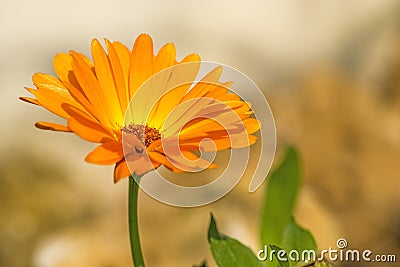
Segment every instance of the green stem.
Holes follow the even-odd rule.
[[[134,178],[134,176],[129,176],[129,188],[128,205],[128,209],[129,231],[130,235],[131,251],[133,262],[135,267],[145,267],[141,248],[140,238],[139,236],[138,217],[138,192],[139,186],[135,179],[136,178],[140,179],[139,175]]]

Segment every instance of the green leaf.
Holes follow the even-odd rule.
[[[316,251],[317,249],[315,241],[311,233],[307,230],[298,225],[293,218],[291,222],[287,225],[283,234],[282,245],[286,250],[294,249],[301,250],[312,250]]]
[[[297,152],[294,148],[290,147],[285,151],[285,156],[282,162],[271,175],[269,179],[263,206],[261,224],[261,244],[274,244],[281,245],[284,228],[290,221],[294,206],[295,201],[297,194],[299,185],[300,175],[299,158]]]
[[[211,215],[208,233],[208,241],[209,243],[211,238],[218,239],[222,239],[222,237],[218,231],[216,224],[216,222],[214,218],[212,212]]]
[[[280,267],[290,267],[290,264],[287,255],[286,251],[281,248],[278,246],[271,244],[269,245],[272,250],[274,250],[273,256],[278,262]]]
[[[223,240],[217,240],[212,238],[210,244],[212,253],[214,258],[216,262],[219,267],[244,267],[242,266],[251,267],[262,267],[261,263],[256,257],[250,249],[242,244],[238,241],[234,239],[230,238]]]
[[[208,238],[212,254],[216,262],[219,267],[262,267],[261,263],[250,249],[235,239],[229,237],[220,233],[218,230],[216,222],[211,214],[210,224],[208,234]]]
[[[317,247],[314,239],[310,232],[299,226],[293,218],[292,218],[289,224],[285,228],[283,235],[282,242],[282,246],[289,254],[289,260],[292,262],[308,262],[312,261],[316,259],[316,255]],[[291,251],[297,251],[292,253]]]

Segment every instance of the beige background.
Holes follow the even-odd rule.
[[[45,111],[17,100],[19,96],[28,95],[22,87],[31,85],[31,75],[35,72],[53,73],[51,62],[56,53],[72,49],[89,54],[90,39],[107,37],[131,46],[138,33],[151,33],[157,49],[166,42],[174,41],[180,58],[191,52],[199,53],[204,60],[215,61],[233,66],[251,77],[263,90],[273,109],[278,129],[278,156],[287,142],[299,146],[303,162],[303,185],[296,213],[300,222],[314,233],[321,249],[334,247],[338,238],[345,237],[352,248],[371,249],[379,253],[396,254],[400,261],[400,189],[398,164],[400,160],[400,113],[399,74],[400,67],[399,2],[394,0],[322,1],[248,1],[237,4],[232,1],[61,1],[17,1],[3,0],[0,4],[0,101],[1,141],[0,180],[0,266],[129,266],[130,261],[126,220],[126,180],[114,185],[112,181],[112,167],[89,165],[82,160],[93,146],[70,134],[42,132],[32,127],[36,120],[59,120]],[[216,216],[223,231],[239,239],[257,251],[261,247],[257,237],[262,189],[251,195],[247,194],[248,179],[222,200],[202,208],[182,209],[166,206],[142,194],[140,212],[144,252],[148,266],[190,266],[206,258],[214,266],[205,240],[210,211]],[[364,266],[364,264],[351,263],[340,266]],[[397,266],[389,263],[369,266]]]

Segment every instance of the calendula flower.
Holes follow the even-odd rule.
[[[42,73],[35,73],[32,78],[36,89],[26,88],[36,98],[20,97],[23,101],[42,106],[51,112],[67,120],[66,126],[49,122],[36,122],[36,127],[47,130],[71,132],[88,141],[101,144],[86,156],[85,160],[91,163],[108,165],[115,164],[114,177],[115,181],[133,174],[141,175],[162,165],[175,172],[190,171],[199,167],[214,168],[215,164],[208,164],[197,155],[199,150],[219,150],[250,145],[257,140],[252,134],[260,128],[258,120],[250,117],[252,113],[250,105],[228,90],[231,83],[223,83],[219,81],[223,69],[219,66],[210,72],[199,82],[195,82],[200,63],[200,57],[195,54],[187,55],[181,62],[176,61],[176,52],[173,43],[166,44],[154,56],[152,39],[148,34],[142,34],[136,40],[131,51],[120,42],[112,42],[105,40],[106,52],[98,40],[93,40],[91,46],[92,60],[80,53],[72,51],[68,54],[64,53],[57,54],[54,59],[54,67],[57,77]],[[135,104],[130,102],[145,81],[164,70],[167,80],[160,79],[145,88],[145,93],[137,95]],[[221,126],[220,119],[233,112],[237,119],[229,121],[228,128]],[[169,146],[179,147],[180,157],[169,155]],[[199,145],[205,138],[212,139],[214,146]],[[178,114],[192,114],[193,120],[183,120]],[[231,143],[232,135],[238,137],[242,134],[247,138]],[[152,108],[147,112],[142,111],[148,106],[149,99],[156,99],[155,103],[150,103]],[[170,121],[167,128],[166,123],[171,112],[175,114],[175,121]],[[189,65],[183,72],[174,67],[184,64]],[[179,81],[191,81],[183,84]],[[207,101],[198,101],[201,97]],[[181,105],[187,101],[190,105]],[[175,108],[181,104],[180,109]],[[190,163],[184,160],[189,159]]]

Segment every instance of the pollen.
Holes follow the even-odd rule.
[[[157,129],[153,127],[149,127],[148,125],[144,125],[132,123],[130,123],[127,127],[123,127],[121,131],[135,135],[138,139],[140,141],[147,147],[152,143],[157,140],[161,139],[161,134]]]

